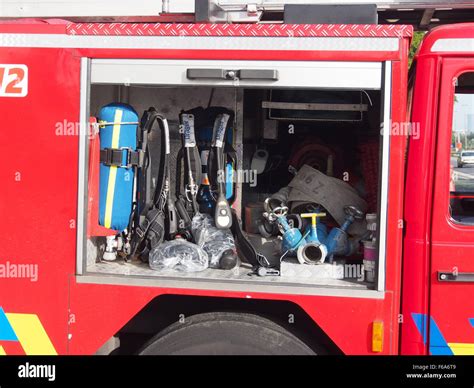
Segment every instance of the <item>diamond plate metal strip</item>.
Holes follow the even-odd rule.
[[[284,24],[189,24],[167,23],[71,23],[66,28],[67,34],[74,35],[121,36],[204,36],[241,37],[245,36],[262,37],[411,37],[413,30],[412,26],[406,25],[345,25],[323,24],[304,24],[300,25]]]

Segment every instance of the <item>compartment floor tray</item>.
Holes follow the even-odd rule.
[[[208,269],[200,272],[190,273],[184,273],[171,270],[167,271],[155,271],[150,269],[148,265],[140,262],[126,262],[119,260],[112,262],[101,262],[88,265],[87,270],[87,275],[102,275],[107,276],[112,275],[138,278],[155,279],[177,279],[198,280],[203,281],[207,280],[212,281],[212,280],[243,283],[242,282],[252,283],[256,282],[263,283],[269,283],[292,286],[292,285],[354,289],[368,290],[371,285],[354,279],[339,279],[316,276],[284,276],[275,276],[261,277],[254,275],[248,275],[251,271],[251,266],[246,263],[242,263],[239,267],[232,270]],[[291,273],[299,273],[293,271]]]

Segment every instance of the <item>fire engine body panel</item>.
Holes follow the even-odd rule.
[[[472,255],[473,243],[472,226],[460,224],[452,218],[447,205],[453,197],[453,192],[447,189],[450,181],[449,148],[453,118],[453,105],[456,80],[464,73],[473,71],[473,44],[474,30],[472,24],[459,24],[437,28],[427,35],[416,56],[413,74],[412,122],[420,124],[420,139],[410,139],[405,192],[405,210],[406,234],[404,240],[403,315],[409,323],[402,326],[401,352],[405,354],[472,354],[474,339],[472,323],[472,283],[462,275],[473,271]],[[422,179],[421,171],[427,172]]]
[[[0,24],[0,55],[5,73],[12,72],[8,66],[25,70],[12,95],[8,77],[3,79],[0,103],[8,133],[3,132],[4,142],[10,144],[3,153],[6,168],[2,169],[2,234],[5,238],[3,257],[9,264],[37,264],[38,278],[2,278],[0,322],[13,332],[10,340],[0,337],[0,351],[9,354],[93,354],[151,301],[163,295],[178,295],[291,302],[304,310],[344,354],[425,354],[433,350],[420,324],[430,313],[448,343],[474,344],[468,302],[453,309],[453,300],[429,270],[430,196],[433,191],[433,170],[433,161],[423,154],[430,151],[429,138],[434,136],[434,122],[420,120],[426,130],[418,143],[412,141],[408,162],[408,181],[405,187],[406,136],[390,136],[391,124],[405,122],[407,115],[407,57],[412,27],[394,25],[155,24],[151,23],[108,24],[104,23],[24,24]],[[355,87],[380,90],[382,121],[379,212],[380,234],[377,280],[374,287],[315,285],[297,285],[263,279],[252,281],[143,276],[90,272],[87,261],[87,237],[111,234],[89,220],[97,209],[98,181],[92,180],[93,141],[89,124],[91,92],[96,85],[197,85],[231,87],[268,87],[268,81],[236,79],[193,81],[178,72],[191,68],[218,67],[229,70],[278,67],[281,84],[314,82],[317,87],[330,87],[351,77]],[[421,97],[415,94],[413,114],[433,115],[438,94],[434,88],[445,52],[431,54],[426,42],[418,57],[418,69],[425,65],[426,70],[416,83],[425,82],[423,100],[434,102],[422,107]],[[450,270],[453,250],[443,255],[442,234],[433,245],[431,271]],[[377,338],[380,348],[374,347],[375,329],[383,322],[382,338]],[[410,202],[409,191],[426,193],[426,198]],[[407,211],[416,219],[425,219],[422,229],[410,222]],[[449,285],[453,298],[459,295],[459,287],[471,287],[467,283],[457,287]],[[469,272],[465,254],[456,258],[466,263],[460,270]],[[407,243],[403,246],[403,219],[407,228]],[[311,78],[303,79],[296,71],[301,68]],[[467,232],[458,244],[468,244]],[[410,272],[408,259],[419,272]],[[464,38],[465,29],[454,32]],[[400,310],[406,326],[400,325]],[[448,233],[447,226],[436,233]],[[31,328],[30,335],[24,334],[25,328]],[[402,280],[402,254],[405,262]],[[367,77],[358,78],[366,70]],[[432,283],[429,295],[429,277]]]

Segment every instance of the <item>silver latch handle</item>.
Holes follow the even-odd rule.
[[[456,272],[438,271],[438,281],[443,282],[474,282],[474,273],[470,272]]]
[[[219,69],[193,68],[189,68],[191,69],[187,69],[187,73],[186,74],[188,79],[229,79],[228,76],[228,70],[223,69]]]
[[[267,80],[276,81],[279,79],[278,76],[278,72],[277,70],[267,69],[242,69],[239,74],[239,78],[243,80],[245,79],[248,80]]]
[[[239,70],[229,69],[201,68],[189,68],[186,73],[187,79],[209,79],[232,80],[240,79],[241,80],[269,80],[274,81],[278,80],[278,71],[269,69],[243,69]]]

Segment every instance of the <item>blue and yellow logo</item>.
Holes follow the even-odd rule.
[[[474,343],[447,342],[433,317],[426,315],[427,314],[412,313],[412,318],[419,332],[423,338],[425,346],[428,340],[428,319],[429,321],[429,350],[432,355],[474,355]],[[474,318],[469,318],[470,325],[474,327]]]
[[[6,355],[5,349],[2,345],[2,341],[10,341],[19,343],[26,355],[58,355],[37,315],[33,314],[5,313],[0,306],[0,355]]]

